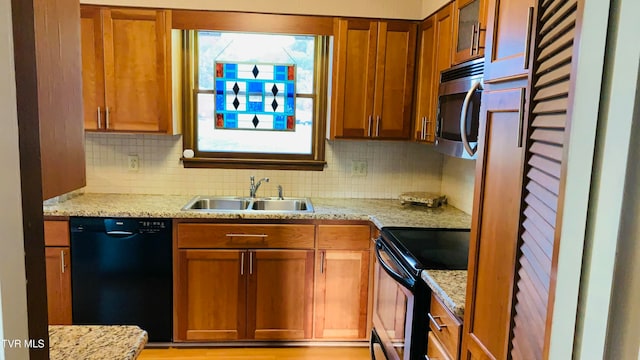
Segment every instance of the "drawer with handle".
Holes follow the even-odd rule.
[[[427,356],[425,356],[425,360],[451,360],[451,358],[448,354],[444,349],[444,346],[440,342],[431,330],[428,334]]]
[[[218,224],[196,223],[179,223],[177,227],[177,234],[178,248],[278,248],[301,249],[314,249],[315,226],[303,224]]]
[[[459,359],[459,355],[461,334],[462,324],[440,301],[436,296],[432,294],[430,309],[428,316],[429,326],[433,334],[442,345],[449,358],[455,360]]]

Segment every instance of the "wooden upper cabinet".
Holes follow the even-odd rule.
[[[453,63],[457,64],[484,56],[484,43],[486,27],[486,0],[456,0],[454,4],[454,17],[453,38],[454,42],[453,53]]]
[[[392,139],[409,139],[411,122],[411,101],[413,88],[416,36],[417,32],[416,23],[409,21],[386,21],[355,19],[341,19],[336,21],[336,38],[333,76],[331,138],[369,138]]]
[[[488,11],[487,48],[485,64],[484,82],[490,82],[497,79],[509,80],[517,77],[526,77],[528,73],[529,51],[532,28],[534,4],[533,0],[516,1],[500,0],[489,0]]]
[[[413,139],[418,141],[435,142],[435,129],[437,112],[438,94],[441,71],[449,68],[452,64],[452,56],[453,2],[442,8],[436,13],[423,21],[420,27],[418,65],[416,83]]]
[[[43,0],[34,3],[34,25],[36,63],[37,99],[23,99],[38,110],[39,144],[28,144],[35,148],[40,147],[40,152],[32,156],[40,156],[42,176],[42,197],[48,199],[84,187],[86,183],[84,144],[84,133],[82,129],[83,106],[82,101],[82,83],[80,37],[80,26],[77,20],[80,14],[80,8],[77,0]]]
[[[83,91],[85,124],[86,130],[134,132],[173,133],[175,129],[172,119],[171,76],[171,12],[167,10],[151,10],[83,7],[81,15],[82,33],[83,77],[84,81]]]
[[[285,340],[308,339],[312,336],[313,273],[314,255],[314,250],[256,250],[248,252],[248,309],[247,335],[249,339],[262,340]]]

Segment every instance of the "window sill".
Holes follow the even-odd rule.
[[[327,161],[319,160],[286,160],[264,159],[245,159],[223,158],[184,158],[183,156],[182,160],[184,168],[213,168],[236,169],[257,169],[280,170],[296,170],[319,171],[323,171]]]

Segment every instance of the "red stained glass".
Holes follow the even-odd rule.
[[[223,128],[224,126],[224,119],[223,114],[216,114],[216,127],[219,128]]]
[[[288,66],[288,80],[294,80],[295,75],[295,71],[294,66]]]
[[[290,130],[294,129],[295,121],[294,117],[292,116],[288,116],[287,119],[287,129]]]
[[[217,65],[216,63],[216,77],[224,77],[223,64],[218,63]]]

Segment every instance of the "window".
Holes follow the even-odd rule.
[[[328,36],[206,31],[187,31],[185,64],[194,64],[185,68],[185,149],[193,149],[194,158],[183,158],[185,167],[269,168],[322,170],[324,166],[324,135],[326,111],[328,60]]]

